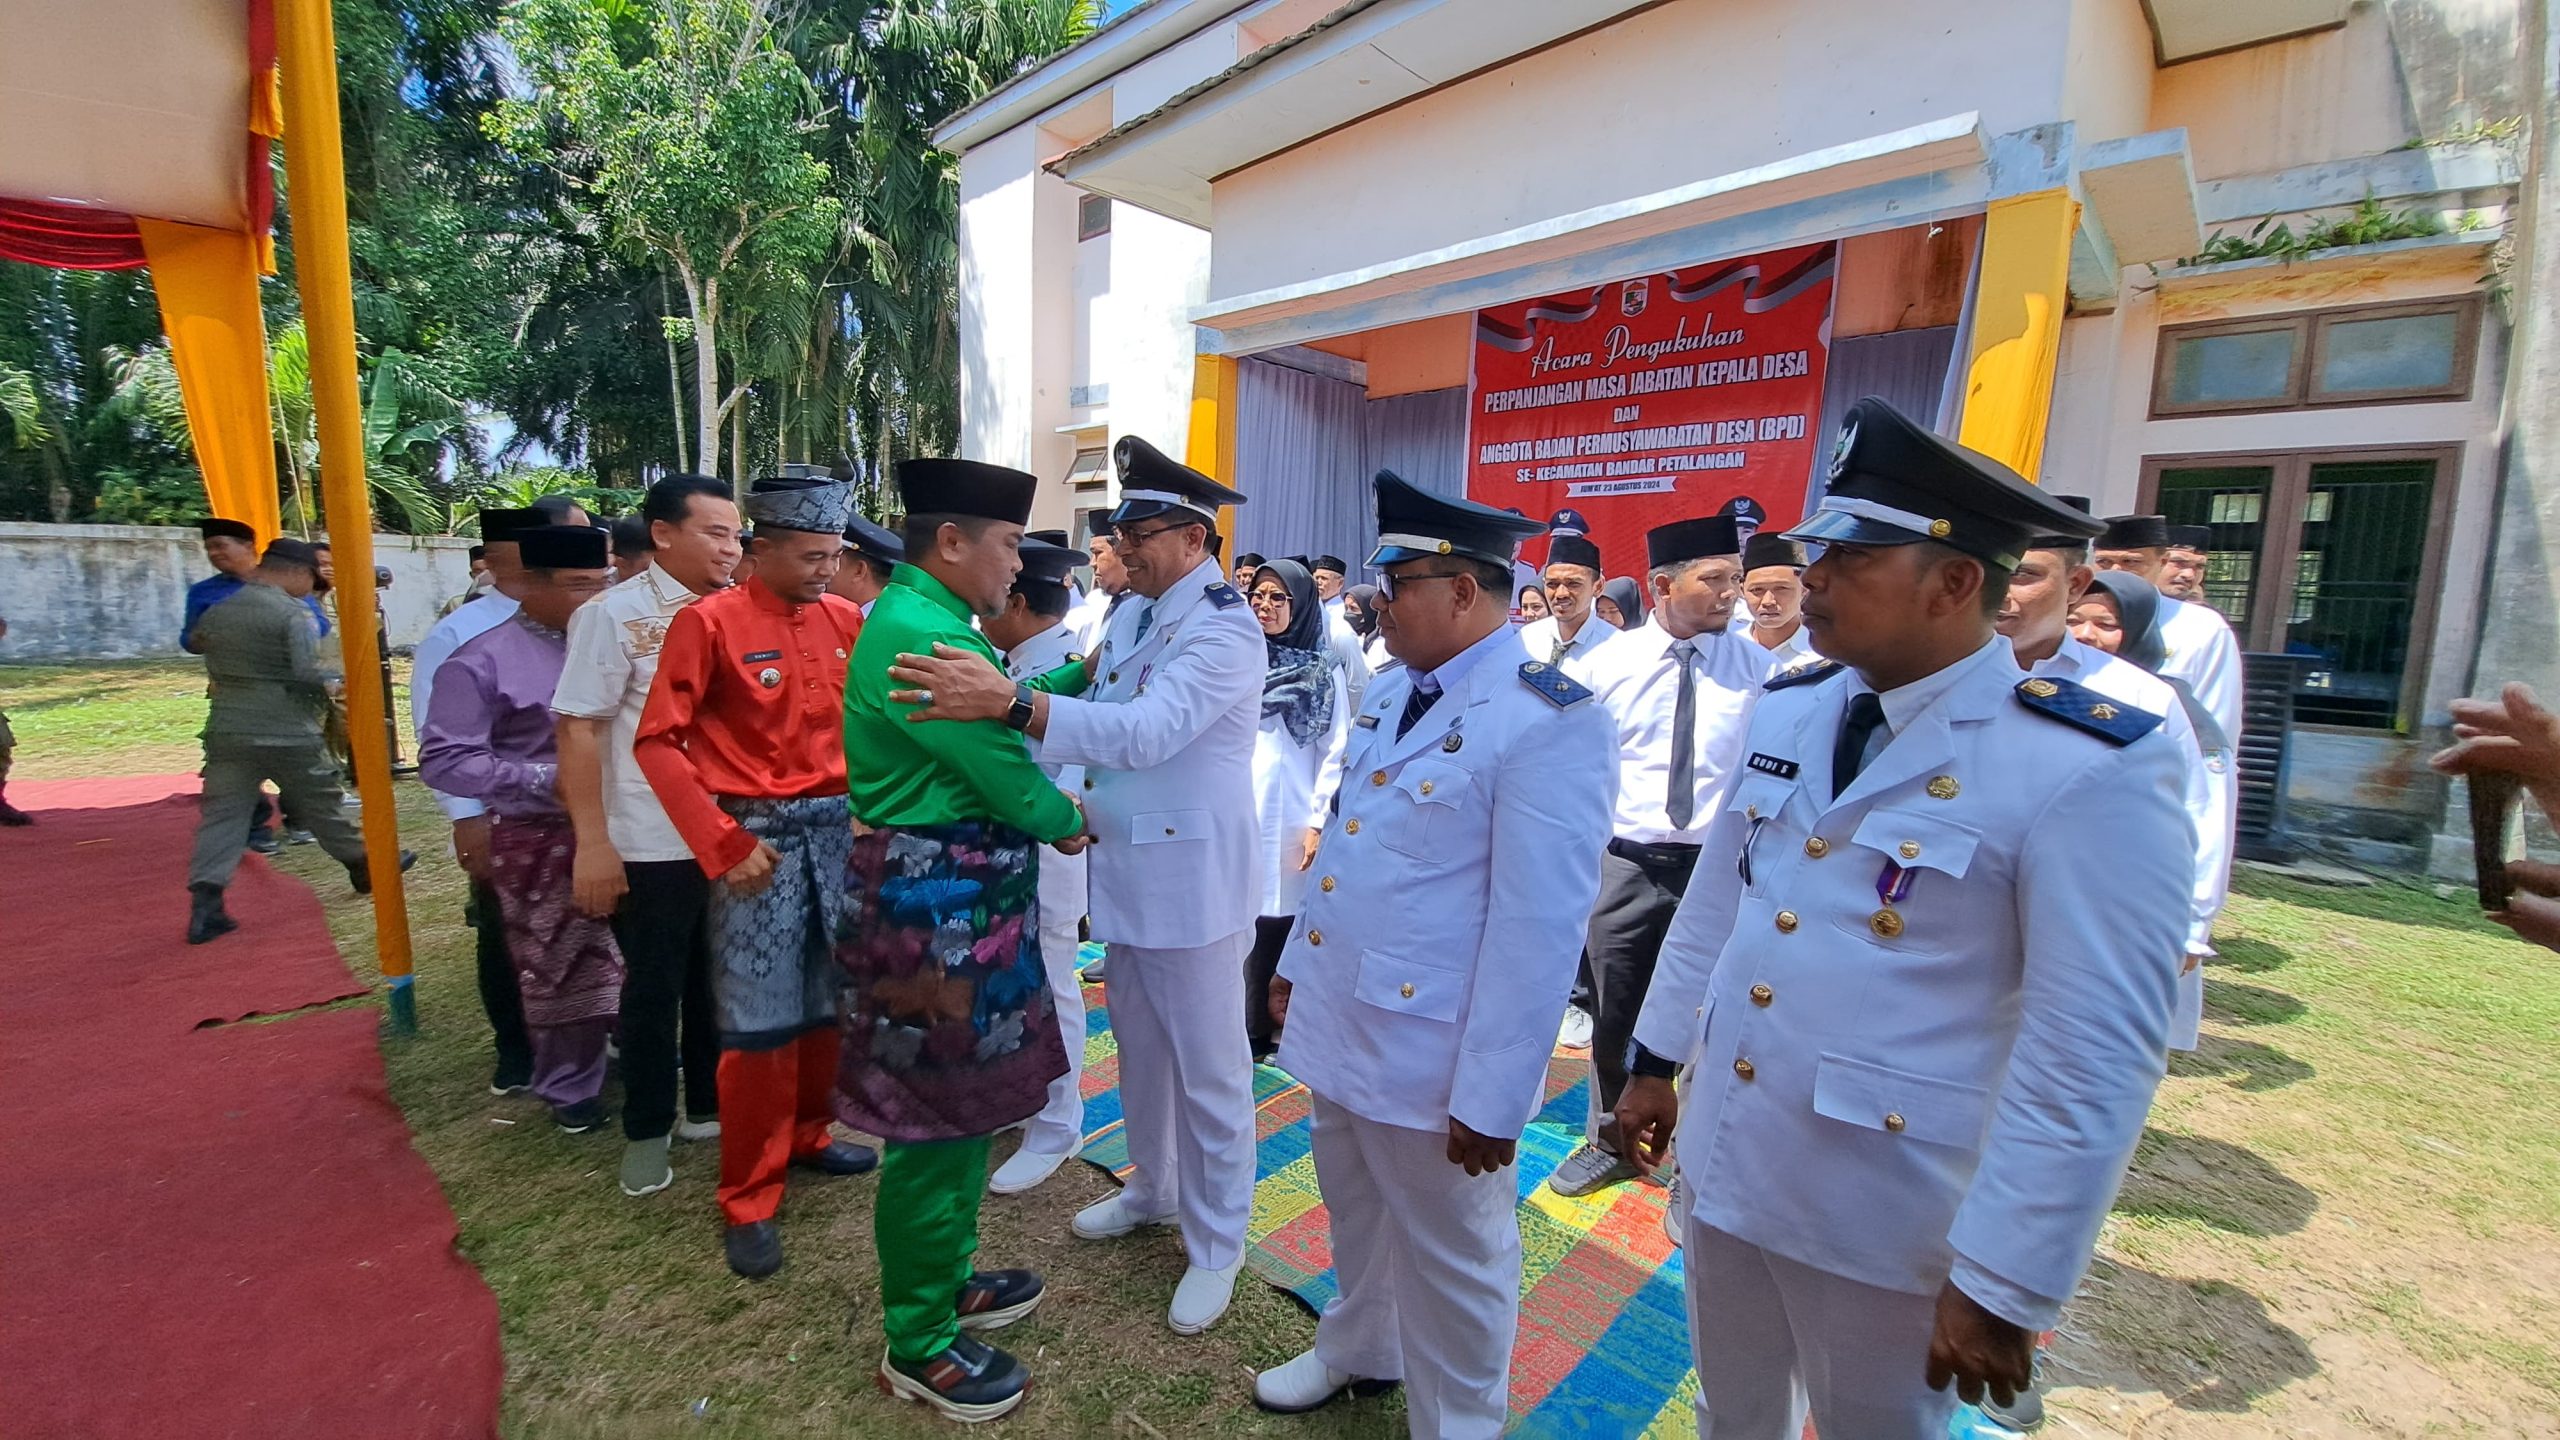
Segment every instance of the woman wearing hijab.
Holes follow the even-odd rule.
[[[2071,630],[2077,640],[2119,657],[2157,675],[2166,656],[2158,625],[2159,591],[2147,581],[2126,571],[2097,571],[2090,586],[2071,611]]]
[[[1342,615],[1360,640],[1363,658],[1369,666],[1373,676],[1398,662],[1387,652],[1378,623],[1378,591],[1375,585],[1359,584],[1346,589]]]
[[[1264,866],[1263,891],[1253,948],[1247,959],[1246,1026],[1256,1060],[1266,1058],[1278,1044],[1268,1005],[1270,986],[1296,914],[1317,837],[1331,802],[1349,725],[1349,702],[1328,648],[1325,619],[1310,571],[1291,560],[1268,562],[1255,571],[1246,596],[1266,637],[1267,665],[1254,763],[1254,778]],[[1362,601],[1361,610],[1374,617],[1370,601]]]
[[[1604,581],[1594,602],[1595,611],[1601,618],[1622,631],[1641,625],[1645,618],[1641,587],[1632,577],[1618,577]]]
[[[1525,624],[1549,616],[1549,606],[1542,586],[1535,583],[1521,586],[1515,601],[1515,611],[1518,623]]]

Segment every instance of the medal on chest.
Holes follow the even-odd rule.
[[[1905,921],[1895,906],[1905,902],[1916,884],[1917,871],[1888,858],[1878,875],[1875,888],[1883,906],[1870,917],[1868,928],[1881,939],[1894,939],[1905,931]]]

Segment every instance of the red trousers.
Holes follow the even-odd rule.
[[[778,1210],[790,1160],[822,1152],[829,1145],[840,1043],[840,1031],[832,1025],[806,1031],[790,1044],[762,1051],[721,1050],[718,1068],[721,1162],[718,1202],[727,1224],[736,1225],[771,1220]]]

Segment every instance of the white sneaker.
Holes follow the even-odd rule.
[[[1588,1050],[1593,1043],[1594,1020],[1591,1013],[1576,1005],[1569,1005],[1564,1013],[1557,1041],[1559,1047],[1570,1050]]]
[[[671,1132],[676,1140],[691,1143],[719,1139],[721,1132],[720,1122],[716,1116],[708,1120],[678,1119]]]
[[[1689,1212],[1684,1180],[1675,1172],[1669,1184],[1662,1227],[1671,1246],[1676,1249],[1684,1247],[1685,1233],[1685,1222]]]
[[[1259,1409],[1278,1414],[1300,1414],[1318,1409],[1346,1393],[1367,1398],[1394,1388],[1397,1381],[1363,1379],[1328,1367],[1312,1348],[1284,1364],[1256,1374],[1253,1396]]]
[[[1005,1195],[1026,1192],[1042,1184],[1056,1172],[1068,1157],[1065,1153],[1045,1153],[1025,1147],[1017,1150],[991,1176],[988,1187],[991,1193]]]
[[[1168,1325],[1176,1334],[1188,1336],[1200,1334],[1212,1326],[1229,1309],[1235,1280],[1242,1267],[1241,1261],[1224,1268],[1215,1270],[1193,1266],[1187,1267],[1176,1291],[1168,1313]]]
[[[1173,1224],[1176,1217],[1171,1213],[1156,1215],[1142,1215],[1125,1202],[1127,1192],[1122,1189],[1078,1212],[1071,1225],[1072,1232],[1079,1238],[1097,1240],[1125,1236],[1143,1227]]]

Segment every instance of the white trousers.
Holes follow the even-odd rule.
[[[1045,1105],[1026,1125],[1021,1149],[1042,1155],[1073,1156],[1083,1142],[1083,1106],[1081,1087],[1087,1031],[1086,1012],[1077,970],[1079,924],[1085,913],[1087,898],[1084,856],[1064,856],[1045,848],[1039,856],[1038,893],[1040,920],[1039,939],[1069,1067],[1048,1089]]]
[[[1809,1408],[1821,1440],[1944,1440],[1957,1402],[1956,1390],[1930,1391],[1925,1378],[1936,1298],[1882,1289],[1794,1262],[1690,1217],[1682,1250],[1693,1357],[1700,1381],[1696,1423],[1701,1440],[1801,1440]]]
[[[1107,946],[1107,997],[1119,1055],[1125,1133],[1134,1170],[1127,1182],[1127,1200],[1145,1214],[1177,1214],[1190,1264],[1220,1270],[1241,1262],[1257,1166],[1251,1055],[1243,1027],[1243,963],[1253,935],[1249,929],[1199,948],[1143,948],[1113,942]]]
[[[1339,1296],[1327,1306],[1318,1327],[1314,1349],[1325,1365],[1357,1377],[1405,1381],[1409,1434],[1419,1440],[1497,1436],[1508,1417],[1508,1378],[1517,1322],[1522,1256],[1517,1214],[1517,1172],[1509,1168],[1473,1177],[1447,1159],[1448,1135],[1369,1121],[1318,1095],[1312,1095],[1312,1150],[1323,1199],[1328,1211]]]

